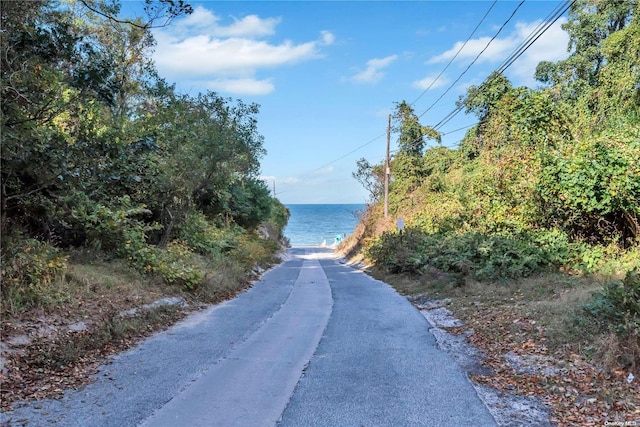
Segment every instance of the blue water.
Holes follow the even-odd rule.
[[[288,224],[284,231],[284,235],[289,238],[292,246],[309,245],[321,245],[324,241],[328,246],[335,242],[336,236],[351,235],[360,219],[359,213],[365,209],[365,204],[286,204],[291,214]]]

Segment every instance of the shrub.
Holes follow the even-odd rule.
[[[129,196],[123,196],[114,201],[113,206],[106,206],[86,199],[72,212],[72,220],[80,224],[83,229],[88,241],[87,243],[94,248],[119,255],[126,255],[129,251],[123,249],[125,245],[144,245],[148,232],[162,228],[159,224],[147,224],[140,218],[151,213],[144,205],[134,207]]]
[[[2,246],[1,265],[1,272],[0,272],[2,296],[7,308],[15,310],[22,310],[47,301],[51,296],[50,288],[53,282],[61,277],[66,272],[68,256],[64,255],[56,248],[47,243],[32,239],[4,241]]]
[[[178,241],[174,241],[168,244],[166,250],[158,248],[153,248],[157,254],[155,265],[148,264],[145,268],[151,273],[158,275],[163,278],[166,282],[177,285],[189,290],[193,290],[202,284],[204,277],[204,273],[197,263],[196,257],[191,248],[183,242]]]
[[[608,284],[602,290],[594,295],[591,301],[584,306],[585,312],[604,328],[615,331],[617,335],[625,337],[633,334],[640,337],[640,270],[637,268],[627,273],[624,280],[620,281],[615,281]]]
[[[282,233],[287,224],[290,217],[290,212],[288,208],[277,199],[273,198],[272,201],[272,207],[270,216],[267,222],[272,229],[276,230],[279,238],[283,238]]]
[[[124,248],[127,260],[135,269],[143,273],[155,275],[168,283],[177,285],[189,290],[193,290],[201,284],[204,278],[204,274],[202,270],[198,265],[197,255],[193,251],[185,242],[179,241],[173,241],[169,243],[165,249],[139,242],[140,241],[127,241]]]
[[[622,237],[620,244],[626,244],[637,237],[638,219],[640,215],[640,207],[638,196],[640,189],[640,145],[636,135],[615,135],[606,134],[584,140],[566,147],[562,150],[548,151],[543,154],[543,167],[537,187],[541,202],[541,217],[548,223],[560,224],[575,236],[589,238],[598,242],[604,242],[613,235]]]
[[[425,268],[433,267],[447,272],[458,273],[471,276],[478,280],[492,280],[496,279],[526,277],[554,266],[559,266],[567,263],[573,250],[566,235],[558,231],[532,231],[509,235],[475,233],[453,234],[428,234],[418,229],[408,228],[402,233],[385,233],[376,240],[371,241],[366,251],[366,255],[379,266],[392,273],[406,272],[411,273],[421,273]]]
[[[407,228],[401,232],[387,232],[375,238],[368,241],[365,250],[365,256],[371,260],[378,266],[392,273],[400,273],[404,272],[413,273],[417,273],[424,266],[423,255],[429,243],[434,243],[432,238],[427,234],[416,228]]]
[[[183,241],[197,253],[215,258],[227,251],[235,245],[235,233],[216,227],[203,213],[194,211],[187,214],[184,221],[179,227],[177,231],[178,238]]]
[[[264,267],[274,262],[274,255],[280,244],[276,241],[259,238],[257,233],[251,232],[246,232],[238,235],[237,246],[230,252],[230,256],[248,270],[258,266]]]

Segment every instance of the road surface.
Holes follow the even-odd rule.
[[[341,263],[327,248],[290,248],[286,261],[266,273],[253,287],[236,298],[193,315],[167,331],[149,338],[133,349],[114,357],[101,369],[93,383],[80,390],[67,393],[63,399],[35,402],[0,416],[0,422],[10,421],[8,425],[59,426],[189,426],[283,426],[355,426],[495,426],[495,422],[463,372],[447,354],[438,349],[426,319],[404,298],[387,285]]]

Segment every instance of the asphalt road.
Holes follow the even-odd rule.
[[[387,285],[341,263],[324,248],[292,248],[288,259],[266,273],[251,289],[232,300],[191,316],[168,331],[153,336],[134,348],[113,358],[100,370],[94,382],[80,390],[67,393],[63,399],[35,402],[0,415],[0,422],[12,425],[48,426],[243,426],[358,426],[495,426],[495,421],[480,400],[465,374],[447,354],[438,349],[426,319],[404,298]]]

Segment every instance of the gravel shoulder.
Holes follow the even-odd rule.
[[[491,371],[485,367],[481,363],[485,356],[482,352],[469,344],[467,339],[474,330],[464,329],[464,323],[459,319],[455,318],[452,312],[445,307],[450,300],[434,300],[418,296],[408,298],[429,322],[431,326],[430,331],[436,338],[439,348],[448,353],[468,375],[490,375]],[[523,396],[499,390],[473,382],[472,383],[477,393],[500,427],[533,426],[546,427],[553,426],[550,420],[549,409],[537,398]],[[454,334],[447,331],[453,328],[457,328],[458,333]],[[530,369],[536,368],[523,362]]]

